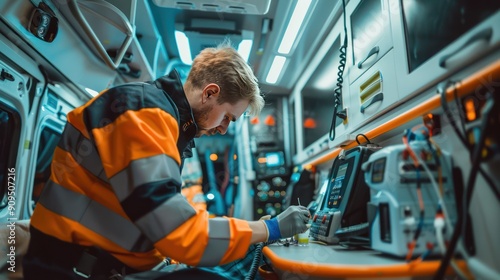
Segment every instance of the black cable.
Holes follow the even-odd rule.
[[[251,280],[255,279],[255,276],[258,270],[260,264],[263,259],[262,249],[266,246],[270,244],[276,243],[281,244],[281,240],[273,240],[275,241],[262,242],[258,243],[255,248],[254,253],[255,251],[255,255],[251,265],[251,267],[248,274],[245,278],[245,280]],[[285,242],[284,246],[288,246],[287,242],[286,244]]]
[[[475,182],[478,171],[480,167],[481,155],[480,151],[484,148],[485,142],[486,133],[487,125],[489,118],[491,110],[487,112],[487,114],[483,115],[483,122],[481,126],[482,128],[478,143],[472,154],[472,167],[469,176],[468,183],[466,189],[462,198],[462,212],[459,216],[461,223],[459,224],[457,223],[452,240],[449,245],[445,255],[446,259],[443,259],[435,279],[440,279],[444,278],[445,270],[447,267],[456,248],[457,242],[461,234],[466,232],[466,223],[468,212],[471,197],[475,186]]]
[[[470,144],[466,139],[465,133],[465,129],[463,125],[462,126],[464,130],[463,133],[459,130],[452,113],[449,108],[448,104],[446,100],[446,96],[447,88],[451,85],[453,85],[457,83],[449,80],[444,83],[444,86],[439,86],[438,91],[440,94],[441,100],[441,104],[446,116],[448,119],[457,136],[462,143],[467,149],[472,157],[472,148]],[[482,167],[479,167],[479,172],[488,184],[490,188],[494,193],[497,199],[500,200],[500,191],[497,189],[493,180],[484,170]],[[454,91],[454,95],[457,99],[457,89],[455,86]],[[462,115],[460,112],[459,114],[461,117]]]
[[[500,192],[491,178],[481,166],[479,166],[479,172],[486,181],[487,181],[488,185],[499,201],[500,201]],[[495,112],[499,110],[498,107],[499,100],[495,100],[494,108],[490,109],[492,110],[486,113],[491,114],[491,111]],[[485,127],[486,127],[487,123],[482,123],[483,128],[481,128],[481,132],[485,132],[487,131]],[[462,114],[459,114],[463,117],[459,120],[462,120],[465,118],[463,115],[462,109],[458,111]],[[457,98],[457,92],[456,87],[454,91],[455,98]],[[472,157],[473,150],[472,152],[472,146],[471,148],[470,146],[469,151]],[[462,121],[461,122],[464,130],[465,132],[465,126]],[[490,119],[489,115],[486,119],[486,121]],[[480,154],[482,149],[478,151]],[[482,115],[483,119],[484,121],[484,115],[483,117]],[[472,158],[471,161],[472,163]]]
[[[495,110],[498,105],[495,99],[490,108],[488,102],[485,104],[482,116],[483,120],[482,121],[480,130],[481,132],[478,140],[477,145],[473,151],[472,158],[472,166],[468,180],[466,195],[464,200],[467,204],[464,204],[465,210],[463,213],[464,217],[466,216],[467,212],[475,185],[475,181],[479,170],[482,157],[481,154],[485,146],[485,141],[487,132],[489,128],[488,126],[491,115]],[[463,225],[462,232],[465,232],[465,225]]]
[[[265,245],[265,243],[263,242],[256,244],[255,255],[251,265],[249,272],[245,278],[245,280],[251,280],[255,279],[255,277],[263,257],[262,252],[262,250]]]
[[[330,130],[329,134],[329,138],[332,142],[335,138],[335,134],[336,122],[339,112],[338,111],[338,106],[340,105],[342,96],[343,74],[345,69],[346,63],[347,43],[348,45],[347,36],[346,13],[346,7],[345,0],[342,0],[343,8],[343,13],[344,35],[344,42],[340,48],[340,52],[339,56],[340,60],[338,68],[336,88],[334,91],[334,97],[335,101],[334,108]],[[343,116],[344,119],[347,116]]]
[[[440,265],[437,272],[434,276],[433,280],[440,280],[444,278],[446,270],[448,267],[455,250],[458,240],[461,234],[462,224],[464,224],[463,215],[458,215],[456,224],[451,238],[444,256],[443,257]],[[449,121],[457,136],[462,143],[470,152],[470,148],[468,143],[456,125],[455,121],[451,112],[449,109],[448,104],[446,98],[446,92],[449,85],[454,83],[451,81],[447,81],[443,88],[438,88],[438,91],[440,91],[441,105]],[[464,203],[462,205],[462,213],[466,212]],[[462,201],[464,198],[466,194],[462,194]]]
[[[357,144],[360,145],[361,145],[360,141],[358,139],[359,136],[363,136],[363,139],[364,137],[367,143],[365,144],[371,144],[371,142],[367,136],[363,134],[359,133],[361,134],[357,134],[355,139],[356,139]]]
[[[440,265],[437,272],[434,276],[433,280],[439,280],[443,279],[446,271],[448,267],[455,250],[456,245],[460,236],[463,222],[463,215],[458,215],[456,224],[451,238],[444,256],[443,257]],[[437,89],[440,93],[441,101],[441,105],[451,125],[454,130],[456,135],[466,148],[470,151],[470,148],[468,143],[456,125],[452,114],[449,109],[448,104],[446,98],[446,92],[449,85],[454,83],[448,80],[443,87]],[[462,212],[465,212],[463,204],[462,206]],[[465,194],[462,194],[462,200],[465,196]]]
[[[459,129],[456,123],[452,113],[448,107],[448,103],[446,99],[446,95],[447,89],[450,85],[454,85],[455,82],[448,80],[443,87],[438,87],[438,92],[440,93],[441,101],[441,105],[450,123],[456,134],[459,139],[468,150],[470,151],[470,146],[468,142],[466,141],[465,137]]]
[[[458,90],[456,86],[455,86],[453,90],[453,93],[455,102],[455,106],[457,107],[460,123],[462,130],[465,134],[466,131],[465,124],[463,120],[465,119],[464,113],[459,100],[458,95]]]
[[[489,104],[485,104],[484,112],[482,116],[481,131],[479,138],[477,142],[477,146],[473,149],[465,140],[458,130],[458,129],[451,118],[450,122],[454,128],[457,134],[471,154],[472,166],[469,176],[466,190],[462,196],[462,204],[461,215],[458,215],[457,223],[445,254],[442,260],[438,271],[433,279],[438,280],[443,279],[447,268],[455,251],[459,238],[462,233],[466,232],[466,223],[470,201],[474,190],[476,177],[479,171],[481,175],[485,174],[480,165],[482,157],[481,156],[481,152],[485,145],[486,134],[488,129],[488,122],[490,118],[490,114],[497,111],[498,101],[495,100],[491,108],[485,107]],[[451,115],[446,101],[446,87],[441,93],[442,106],[449,119]],[[494,185],[490,185],[493,191],[497,191]]]

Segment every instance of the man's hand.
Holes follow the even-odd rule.
[[[303,206],[289,206],[285,211],[281,213],[275,218],[268,220],[264,220],[268,230],[268,240],[276,240],[285,237],[289,237],[295,234],[304,232],[308,229],[307,224],[310,217],[310,214],[307,208]]]

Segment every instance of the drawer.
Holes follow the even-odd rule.
[[[369,121],[382,114],[390,108],[397,104],[399,99],[396,75],[394,68],[394,54],[392,50],[385,55],[366,72],[357,79],[350,87],[350,109],[348,114],[351,131],[369,122]]]

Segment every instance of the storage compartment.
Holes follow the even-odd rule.
[[[351,107],[349,115],[350,119],[350,131],[360,127],[381,114],[387,110],[390,106],[394,106],[399,101],[397,83],[396,78],[396,74],[394,70],[394,53],[392,50],[381,58],[380,61],[353,83],[350,88],[350,101]]]
[[[55,2],[56,6],[87,45],[94,53],[99,58],[110,68],[121,74],[121,80],[124,82],[152,80],[165,74],[168,59],[158,31],[152,19],[149,3],[145,0],[106,1],[70,0],[66,2]]]
[[[495,0],[461,1],[440,1],[390,0],[394,2],[391,20],[395,22],[393,26],[396,66],[400,88],[400,97],[402,98],[417,94],[443,80],[460,70],[479,61],[489,53],[500,48],[500,2]]]
[[[390,23],[390,18],[388,4],[386,0],[359,0],[357,1],[350,1],[346,8],[348,17],[348,31],[351,39],[349,43],[348,50],[351,60],[349,71],[349,79],[350,83],[354,82],[362,74],[366,71],[388,52],[393,47]]]

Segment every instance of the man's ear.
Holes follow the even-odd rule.
[[[219,96],[220,92],[220,88],[217,84],[213,83],[209,83],[203,90],[202,97],[202,103],[208,102],[209,98],[215,98]]]

